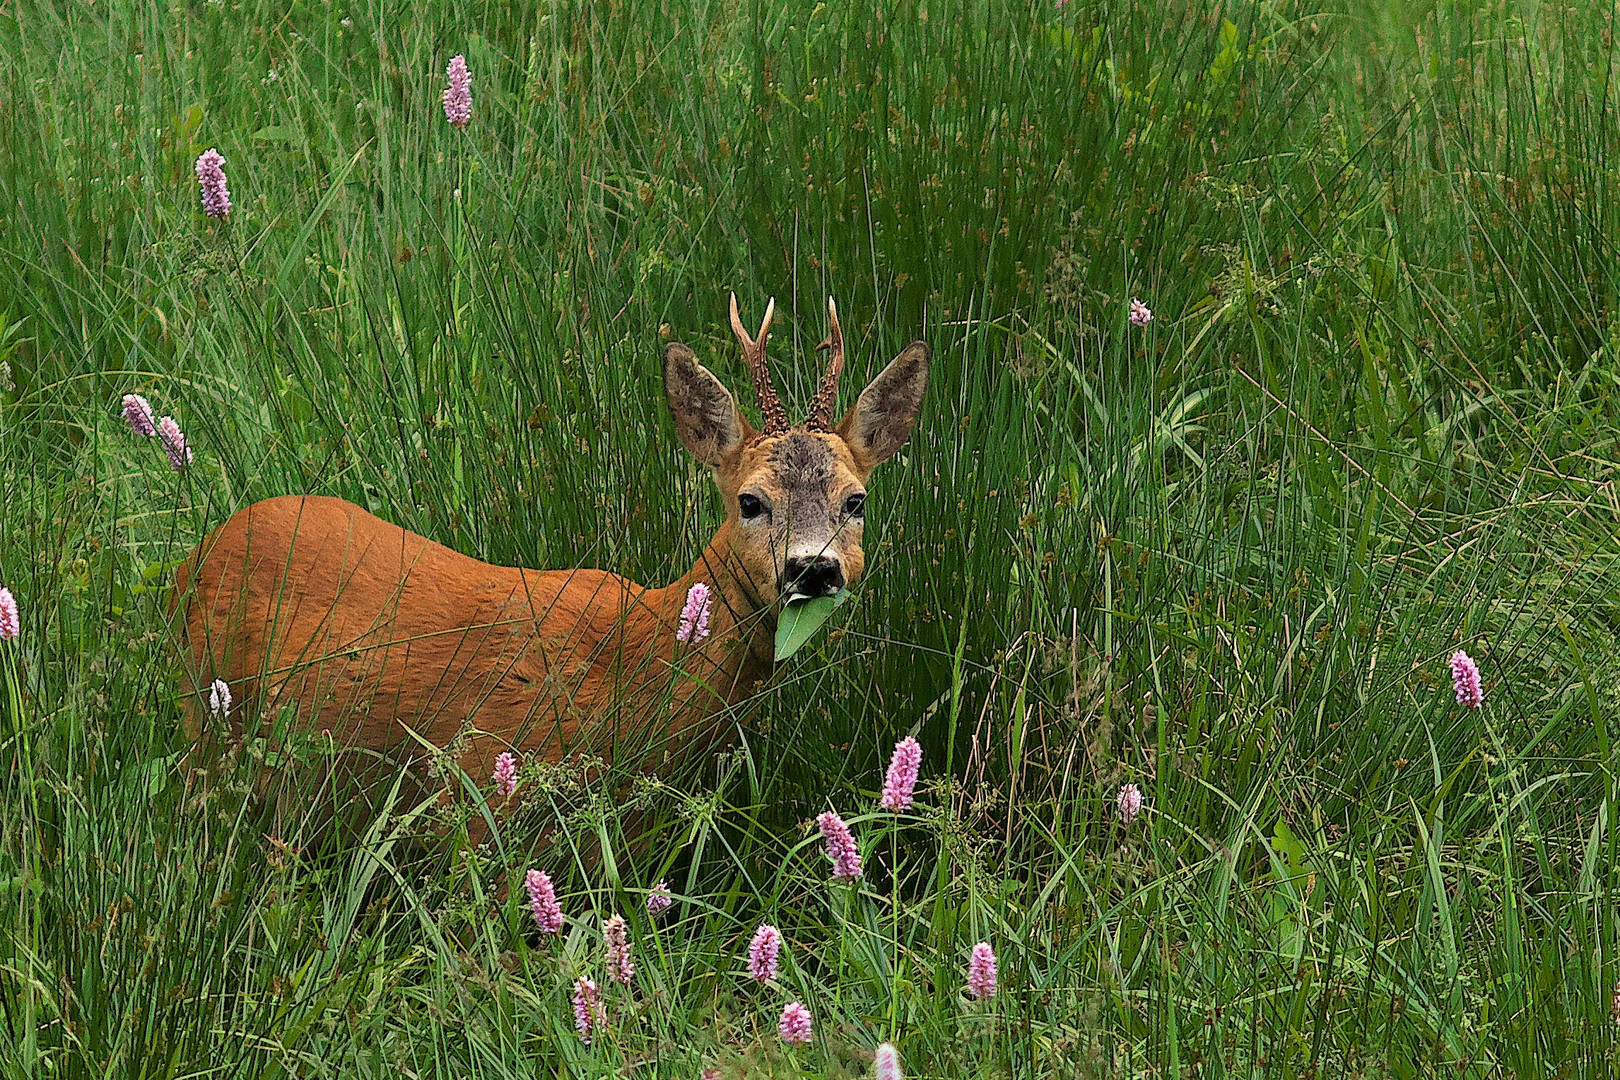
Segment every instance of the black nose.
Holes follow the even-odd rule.
[[[811,558],[794,558],[787,560],[784,568],[787,593],[813,597],[834,594],[846,584],[840,561],[832,558],[819,556]]]

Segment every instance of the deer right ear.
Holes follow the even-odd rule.
[[[664,379],[666,399],[680,441],[697,460],[716,468],[754,433],[741,414],[732,395],[714,374],[697,362],[694,353],[682,343],[671,343],[664,350]]]

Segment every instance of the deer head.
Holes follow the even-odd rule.
[[[728,568],[756,609],[770,608],[781,597],[830,595],[858,580],[865,568],[862,540],[868,474],[906,443],[916,421],[927,380],[931,350],[923,341],[912,342],[866,387],[840,423],[832,424],[832,412],[845,359],[844,341],[834,302],[829,298],[828,364],[805,422],[791,427],[770,379],[766,361],[766,344],[774,311],[772,298],[757,336],[749,336],[732,295],[731,322],[750,370],[764,423],[759,432],[744,418],[729,390],[681,343],[671,343],[663,352],[666,397],[681,443],[701,462],[712,468],[725,504]]]

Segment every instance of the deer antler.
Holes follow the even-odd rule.
[[[757,400],[763,416],[765,434],[779,434],[789,428],[785,412],[770,379],[765,353],[768,334],[774,312],[774,297],[770,299],[757,338],[751,338],[743,327],[735,293],[731,293],[730,318],[732,327],[741,345],[754,382]]]
[[[834,300],[828,297],[828,310],[830,324],[828,338],[819,348],[830,349],[830,354],[827,367],[812,403],[805,427],[813,431],[827,431],[833,426],[832,413],[845,360],[844,342]]]

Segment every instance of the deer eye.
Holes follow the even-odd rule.
[[[865,494],[861,493],[849,495],[844,502],[844,511],[847,516],[859,518],[864,515]]]
[[[766,512],[766,508],[762,500],[757,496],[745,493],[738,496],[738,505],[742,518],[746,520],[756,518]]]

